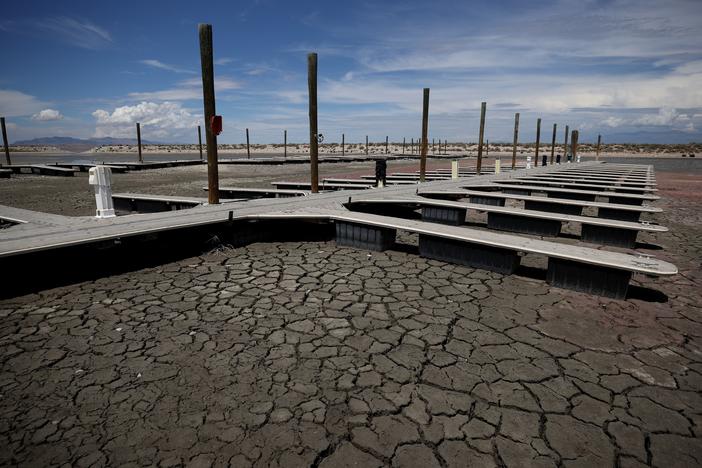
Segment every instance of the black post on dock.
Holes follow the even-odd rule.
[[[402,152],[403,156],[405,153],[406,137],[403,137]]]
[[[143,162],[142,149],[141,139],[140,124],[138,121],[136,124],[137,137],[138,151],[138,158],[139,162]]]
[[[435,140],[436,139],[432,138],[432,154],[435,154]]]
[[[317,103],[317,61],[318,57],[316,53],[310,53],[308,56],[308,81],[309,103],[310,139],[311,186],[311,193],[318,193],[318,126]]]
[[[571,134],[571,148],[572,160],[573,162],[577,162],[578,141],[579,137],[579,131],[577,130],[573,130]]]
[[[512,165],[512,169],[515,169],[516,165],[517,146],[518,142],[519,121],[520,113],[515,113],[514,133],[513,138],[513,144]]]
[[[368,155],[369,153],[369,149],[368,144],[369,146],[368,139],[368,135],[366,135],[365,139],[366,143],[365,144],[365,154]]]
[[[386,136],[385,145],[385,153],[388,154],[388,136]]]
[[[598,134],[598,139],[596,149],[596,161],[599,161],[601,144],[601,134]]]
[[[567,124],[565,128],[564,147],[564,155],[563,159],[567,162],[569,160],[568,157],[568,145],[569,131],[569,127]]]
[[[219,204],[219,198],[218,162],[217,147],[217,139],[212,129],[211,121],[216,114],[214,83],[213,53],[212,42],[212,26],[209,24],[198,24],[199,34],[203,90],[204,112],[204,120],[205,124],[208,167],[208,202],[211,204]]]
[[[6,158],[7,165],[11,165],[11,159],[9,149],[9,144],[6,129],[5,117],[0,117],[0,125],[2,134],[4,150]]]
[[[427,143],[428,133],[429,106],[430,88],[423,88],[423,101],[422,124],[421,151],[420,160],[420,183],[425,181],[426,167],[427,151],[428,147]]]
[[[486,139],[485,150],[485,157],[487,158],[489,154],[489,140]]]
[[[414,138],[412,138],[411,141],[411,150],[410,154],[414,154]]]
[[[201,134],[201,127],[199,124],[197,128],[198,130],[198,141],[199,147],[200,159],[202,162],[203,158],[202,137]]]
[[[555,148],[557,125],[555,122],[553,125],[552,143],[551,148],[550,164],[552,165],[554,164]]]
[[[345,154],[345,135],[346,134],[342,133],[342,140],[341,144],[342,156],[346,155]]]
[[[478,151],[476,167],[476,174],[479,175],[481,174],[482,161],[483,143],[485,122],[486,110],[486,102],[481,102],[481,112],[479,132]]]
[[[444,146],[444,154],[447,155],[448,155],[447,144],[447,139],[445,139]]]
[[[287,158],[287,130],[284,130],[284,158]]]
[[[534,167],[538,167],[539,157],[540,134],[541,124],[541,118],[537,119],[536,141],[535,148],[535,152]]]
[[[250,159],[250,153],[249,134],[249,130],[250,129],[246,128],[246,143],[247,155],[247,159]]]

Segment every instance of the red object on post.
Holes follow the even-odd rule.
[[[211,117],[210,122],[210,127],[212,132],[215,136],[219,135],[222,131],[222,117],[218,115],[215,115]]]

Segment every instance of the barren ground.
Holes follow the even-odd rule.
[[[335,246],[334,242],[253,244],[244,248],[222,249],[173,263],[0,302],[0,464],[47,465],[336,466],[534,466],[693,467],[702,464],[702,310],[700,171],[673,172],[657,169],[663,212],[655,219],[672,230],[667,234],[642,236],[642,250],[677,264],[681,274],[668,279],[636,278],[628,301],[617,301],[550,287],[527,269],[509,277],[417,257],[412,236],[401,236],[401,247],[378,254]],[[0,181],[1,203],[68,214],[92,214],[92,199],[85,177],[69,179],[30,176]],[[116,190],[199,196],[205,175],[194,181],[192,168],[115,175]],[[225,171],[222,184],[260,185],[271,178],[304,178],[303,168],[292,166],[272,175],[269,168]],[[358,165],[333,166],[335,174],[360,172]]]

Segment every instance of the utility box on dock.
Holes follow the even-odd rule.
[[[89,184],[93,186],[94,190],[97,208],[96,211],[96,217],[101,218],[108,218],[115,217],[115,213],[113,203],[111,189],[111,168],[104,166],[97,166],[89,169]]]

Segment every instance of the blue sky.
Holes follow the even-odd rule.
[[[305,141],[308,127],[306,53],[319,53],[319,126],[327,141],[338,141],[343,131],[347,141],[362,141],[367,133],[372,140],[415,138],[420,135],[422,87],[431,87],[430,136],[453,141],[476,141],[481,100],[488,102],[486,137],[493,141],[511,141],[514,112],[521,112],[520,140],[533,142],[537,118],[542,117],[542,138],[549,140],[553,123],[559,123],[559,141],[565,124],[581,130],[581,141],[592,141],[601,132],[605,141],[660,142],[702,141],[702,0],[550,1],[399,1],[395,2],[266,0],[229,2],[29,1],[4,4],[0,24],[0,114],[7,117],[11,141],[44,136],[101,136],[134,137],[134,122],[141,121],[144,139],[168,142],[195,142],[197,124],[203,119],[197,23],[213,24],[217,110],[225,118],[220,143],[245,142],[244,128],[250,127],[252,142],[282,142],[282,131],[287,128],[290,141]]]

